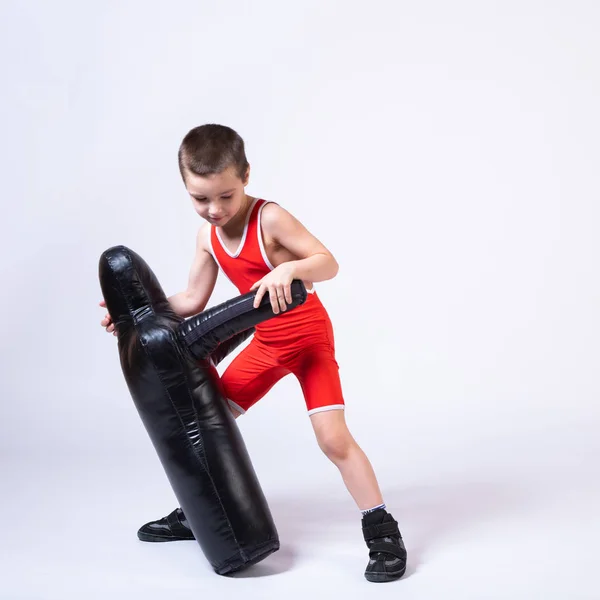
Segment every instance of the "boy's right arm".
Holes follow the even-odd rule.
[[[200,228],[197,236],[195,257],[189,273],[187,289],[168,298],[169,303],[176,314],[187,317],[200,313],[204,309],[214,289],[218,273],[218,266],[215,261],[207,246],[208,223]],[[100,323],[107,332],[116,334],[113,322],[108,312]],[[105,307],[105,301],[100,301],[100,306]]]
[[[218,266],[215,261],[207,246],[208,223],[200,228],[197,237],[195,258],[190,270],[187,289],[168,298],[170,304],[175,313],[183,317],[193,316],[204,310],[213,291],[218,274]]]

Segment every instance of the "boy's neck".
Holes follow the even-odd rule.
[[[224,227],[219,228],[229,237],[237,237],[242,235],[245,225],[248,212],[255,198],[246,194],[239,211]]]

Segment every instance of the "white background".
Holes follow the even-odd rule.
[[[285,593],[323,597],[335,592],[352,598],[374,593],[406,598],[600,598],[596,573],[600,494],[598,479],[600,320],[599,250],[600,8],[593,1],[445,2],[339,1],[105,2],[5,1],[0,7],[2,336],[0,349],[3,551],[0,599],[143,597],[195,598],[213,593],[261,598]],[[199,222],[180,180],[175,153],[187,130],[206,121],[230,125],[244,137],[252,171],[248,193],[276,201],[294,213],[334,253],[341,266],[337,279],[316,286],[333,320],[350,429],[373,462],[390,511],[398,519],[409,551],[409,568],[403,581],[373,589],[361,576],[367,560],[358,513],[337,472],[316,446],[298,383],[287,377],[239,423],[280,530],[282,550],[251,571],[257,577],[221,578],[211,573],[196,543],[141,544],[134,533],[142,523],[169,513],[177,504],[125,386],[118,362],[116,339],[102,331],[97,264],[102,250],[123,243],[145,257],[169,295],[185,288]],[[220,277],[211,305],[238,295],[228,280]]]

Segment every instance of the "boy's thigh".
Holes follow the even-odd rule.
[[[290,369],[277,364],[274,357],[253,340],[231,363],[226,369],[221,377],[221,383],[225,397],[233,408],[243,413],[259,400],[281,379],[290,373]]]
[[[287,365],[292,373],[297,377],[302,389],[309,415],[323,411],[339,409],[344,409],[345,405],[338,365],[333,350],[327,346],[317,346],[303,352]]]

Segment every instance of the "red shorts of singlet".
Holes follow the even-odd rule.
[[[333,329],[328,315],[316,293],[309,293],[305,304],[289,312],[290,322],[286,327],[287,314],[283,313],[267,322],[267,327],[257,326],[254,338],[231,363],[221,377],[223,392],[232,408],[243,414],[269,391],[284,376],[291,374],[296,376],[302,389],[309,415],[326,410],[344,409],[344,402],[335,351]]]

